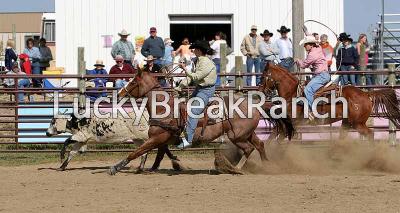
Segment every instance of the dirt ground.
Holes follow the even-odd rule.
[[[57,161],[40,165],[6,166],[0,167],[0,212],[400,212],[400,179],[399,150],[385,145],[355,144],[339,144],[322,148],[314,146],[307,147],[303,145],[277,145],[269,146],[267,151],[270,161],[263,164],[259,160],[256,152],[245,169],[247,175],[215,175],[212,154],[200,155],[184,155],[180,157],[184,165],[191,167],[189,171],[179,173],[172,171],[169,161],[164,161],[160,173],[144,174],[135,174],[125,171],[114,176],[103,173],[91,173],[102,171],[121,158],[96,160],[76,161],[71,162],[70,169],[64,172],[54,171],[59,165]],[[153,158],[149,159],[147,166],[151,165]],[[138,165],[138,161],[134,161],[131,165]]]

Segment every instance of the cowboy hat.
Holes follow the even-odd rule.
[[[273,35],[274,34],[268,31],[268,30],[264,30],[264,32],[259,34],[262,36],[267,35],[269,35],[271,38]]]
[[[353,42],[353,39],[349,36],[351,35],[344,32],[342,33],[340,33],[339,36],[339,41],[343,41],[347,40],[351,42]]]
[[[281,26],[280,29],[276,30],[280,33],[287,33],[291,31],[291,29],[286,27],[287,26]]]
[[[252,31],[254,29],[257,30],[257,26],[256,25],[252,25],[251,28]]]
[[[316,37],[312,36],[306,36],[305,38],[300,41],[299,45],[302,46],[305,44],[312,43],[319,43],[319,41],[314,38]]]
[[[98,59],[97,61],[96,59],[96,63],[92,66],[98,67],[97,66],[105,67],[105,64],[104,66],[103,60]]]
[[[154,61],[155,59],[152,55],[148,55],[146,59],[143,60],[145,61]]]
[[[129,33],[124,29],[119,33],[117,34],[120,36],[128,36],[131,34]]]
[[[200,41],[197,41],[191,44],[189,48],[190,49],[202,49],[200,50],[208,51],[210,48],[209,42],[204,40]]]

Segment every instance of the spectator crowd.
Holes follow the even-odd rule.
[[[162,67],[173,64],[175,57],[180,57],[179,61],[193,61],[196,57],[190,47],[191,43],[188,37],[181,40],[181,45],[175,51],[172,45],[174,41],[169,38],[163,39],[157,35],[157,30],[154,26],[149,29],[149,37],[145,39],[139,36],[135,37],[135,46],[130,40],[130,34],[125,29],[118,33],[120,39],[113,44],[111,54],[115,62],[108,73],[102,60],[98,59],[93,66],[93,70],[87,70],[85,74],[94,75],[104,75],[101,77],[88,79],[86,86],[90,92],[86,95],[93,100],[99,97],[106,96],[105,88],[111,84],[116,88],[124,87],[128,82],[130,78],[102,77],[107,74],[125,74],[134,75],[139,68],[154,73],[159,73]],[[293,43],[287,34],[292,30],[282,25],[277,31],[279,38],[272,40],[274,34],[267,29],[259,33],[256,25],[251,25],[249,34],[245,35],[240,46],[240,51],[246,58],[246,72],[262,72],[268,62],[278,64],[290,71],[294,71],[295,60],[293,58]],[[22,53],[18,54],[15,49],[15,44],[13,40],[8,40],[5,52],[5,66],[8,74],[22,74],[28,76],[15,82],[12,78],[4,80],[3,84],[7,87],[14,87],[16,83],[18,88],[35,87],[42,87],[43,83],[40,78],[28,78],[32,74],[41,74],[49,67],[53,57],[50,49],[46,44],[46,40],[42,37],[37,45],[33,39],[26,40],[26,47]],[[360,35],[356,45],[354,45],[351,36],[345,33],[341,33],[334,47],[329,43],[327,34],[310,33],[304,26],[304,34],[314,36],[322,50],[327,62],[329,72],[335,57],[337,69],[341,71],[350,71],[365,68],[368,61],[369,45],[365,34]],[[215,65],[217,74],[220,73],[221,55],[220,44],[227,44],[226,35],[222,32],[216,32],[213,40],[208,42],[213,52],[208,56]],[[360,77],[353,74],[340,76],[340,84],[345,85],[349,84],[354,85],[360,84]],[[367,85],[375,84],[371,75],[366,75]],[[161,86],[168,86],[168,82],[162,77],[158,77]],[[248,86],[254,85],[251,77],[247,77],[246,82]],[[23,102],[25,98],[22,92],[18,96],[18,101]],[[222,85],[218,76],[215,85]],[[260,84],[260,77],[258,75],[255,84]],[[233,51],[228,46],[228,54]],[[145,66],[140,62],[145,61]]]

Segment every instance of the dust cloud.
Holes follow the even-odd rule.
[[[264,163],[260,161],[258,152],[254,151],[244,169],[249,173],[262,174],[307,174],[318,175],[342,173],[347,173],[357,171],[368,171],[392,173],[400,173],[400,148],[392,146],[386,142],[372,142],[348,140],[344,140],[325,144],[303,145],[299,144],[282,144],[272,143],[265,146],[266,151],[269,161]]]

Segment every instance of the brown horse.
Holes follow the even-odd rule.
[[[267,160],[263,142],[260,141],[255,132],[261,117],[259,110],[253,109],[251,111],[252,118],[241,118],[235,113],[232,118],[223,121],[208,125],[204,118],[199,120],[198,126],[195,132],[194,143],[203,142],[210,142],[216,139],[225,133],[232,143],[245,153],[236,167],[239,171],[255,148],[259,153],[263,161]],[[172,112],[166,118],[160,119],[155,119],[151,117],[150,122],[149,139],[125,159],[115,165],[110,167],[109,174],[114,175],[121,169],[131,161],[137,158],[155,148],[175,142],[183,129],[185,122],[180,119],[175,119]],[[134,78],[123,88],[119,92],[118,96],[121,97],[128,95],[135,98],[142,98],[146,97],[150,100],[154,98],[159,102],[163,101],[167,97],[153,94],[154,90],[161,87],[156,78],[151,74],[147,72],[139,72],[139,74]],[[269,118],[268,120],[281,130],[284,134],[290,138],[293,134],[294,130],[290,119],[275,119]],[[152,100],[147,102],[146,107],[152,117],[154,109],[158,116],[166,111],[165,107],[155,106]],[[247,101],[245,100],[238,106],[243,112],[247,112]],[[174,99],[170,95],[169,106],[174,106]],[[181,110],[181,117],[187,117],[183,115]],[[265,108],[271,107],[266,105]],[[206,127],[202,130],[203,125]],[[187,111],[184,108],[183,112]]]
[[[372,111],[380,117],[386,117],[392,121],[399,129],[400,125],[400,113],[399,104],[396,93],[393,89],[384,89],[367,92],[353,86],[344,86],[342,89],[342,96],[348,101],[348,117],[343,119],[343,106],[342,102],[336,103],[335,107],[336,111],[336,118],[330,117],[326,119],[317,119],[311,124],[330,124],[342,120],[342,128],[345,129],[350,127],[357,130],[362,135],[367,136],[369,140],[372,140],[372,131],[367,127],[366,122],[370,116]],[[263,72],[261,84],[259,86],[259,90],[265,92],[270,92],[276,89],[278,91],[278,95],[286,100],[288,104],[288,114],[291,115],[291,102],[292,98],[296,97],[299,80],[292,74],[280,66],[269,63]],[[309,120],[302,117],[305,108],[301,105],[297,105],[297,118],[294,122],[295,125],[309,123]],[[320,114],[328,113],[330,116],[331,104],[327,103],[322,105],[318,105],[317,109]],[[341,130],[341,137],[343,137],[345,132]]]

